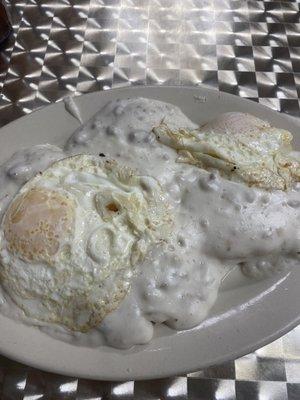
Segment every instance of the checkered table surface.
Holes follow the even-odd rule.
[[[68,94],[74,95],[128,85],[166,84],[204,85],[256,101],[279,111],[300,117],[300,0],[273,1],[235,0],[5,0],[12,17],[14,32],[0,52],[0,126],[36,109],[61,99]],[[228,363],[184,376],[152,381],[128,382],[97,382],[46,373],[0,357],[0,400],[56,400],[145,399],[204,400],[300,400],[300,326],[282,338],[256,352]]]

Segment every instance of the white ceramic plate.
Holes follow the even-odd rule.
[[[232,276],[223,287],[218,300],[208,319],[198,327],[188,331],[176,332],[166,328],[160,328],[149,345],[135,347],[130,350],[123,351],[105,347],[93,348],[77,347],[56,340],[34,328],[26,326],[0,315],[0,352],[9,357],[38,368],[64,374],[96,379],[115,380],[140,379],[155,378],[185,373],[241,356],[273,340],[286,332],[300,322],[299,308],[300,302],[300,268],[295,268],[293,271],[262,282],[241,281],[239,276]],[[251,113],[269,121],[276,126],[290,130],[300,146],[299,122],[293,118],[282,115],[260,105],[234,96],[203,88],[167,87],[140,87],[113,90],[88,94],[76,99],[84,120],[88,119],[108,101],[118,98],[143,96],[169,102],[179,106],[192,120],[202,123],[225,111],[242,111]],[[78,122],[66,112],[63,103],[57,103],[11,123],[0,130],[0,160],[2,161],[19,148],[45,142],[60,145],[78,126]]]

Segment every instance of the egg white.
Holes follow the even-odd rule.
[[[98,325],[106,315],[117,307],[128,291],[137,263],[141,262],[154,244],[166,241],[172,224],[170,210],[160,186],[154,178],[136,175],[134,171],[111,160],[103,161],[94,156],[86,155],[77,155],[58,161],[26,183],[11,203],[4,216],[0,231],[0,274],[2,285],[12,298],[28,317],[42,321],[61,324],[73,330],[86,331]]]
[[[291,144],[293,137],[291,133],[285,130],[273,127],[268,123],[248,114],[240,113],[225,113],[210,123],[204,125],[198,129],[193,130],[185,128],[173,129],[164,122],[154,129],[157,139],[164,144],[176,150],[179,154],[178,161],[194,165],[207,170],[217,169],[225,178],[245,183],[249,186],[254,186],[269,190],[286,190],[290,188],[293,182],[300,180],[300,162],[293,157]]]

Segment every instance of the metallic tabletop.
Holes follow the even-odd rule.
[[[12,17],[13,34],[0,49],[0,126],[36,109],[57,101],[70,94],[78,95],[93,91],[132,85],[203,85],[253,100],[279,111],[300,117],[300,0],[273,1],[237,0],[4,0]],[[91,381],[47,373],[17,363],[0,356],[0,400],[72,400],[129,399],[223,400],[300,400],[300,326],[288,334],[256,352],[225,364],[183,376],[150,381],[108,382]]]

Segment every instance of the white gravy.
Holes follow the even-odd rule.
[[[48,145],[40,145],[15,153],[0,169],[0,217],[18,189],[29,179],[41,170],[45,169],[54,161],[72,154],[87,153],[113,158],[136,169],[140,174],[153,176],[160,182],[176,212],[175,230],[176,234],[172,243],[165,249],[155,247],[139,267],[129,293],[118,309],[107,316],[98,328],[86,333],[74,333],[61,327],[30,320],[23,313],[9,298],[5,293],[0,293],[0,310],[8,316],[39,326],[45,332],[61,340],[65,340],[77,345],[98,346],[105,343],[116,348],[128,348],[136,344],[143,344],[152,340],[154,325],[164,323],[177,330],[188,329],[197,325],[205,318],[216,299],[222,278],[230,269],[239,265],[245,274],[255,278],[262,278],[273,274],[287,265],[295,263],[299,249],[299,233],[300,207],[299,190],[297,186],[287,193],[279,191],[268,192],[223,179],[217,173],[210,173],[188,165],[176,163],[176,152],[158,142],[150,131],[164,119],[170,126],[196,128],[195,124],[186,117],[177,107],[154,100],[140,99],[129,99],[110,102],[89,121],[78,129],[68,140],[64,150]],[[75,114],[81,115],[77,109]]]

